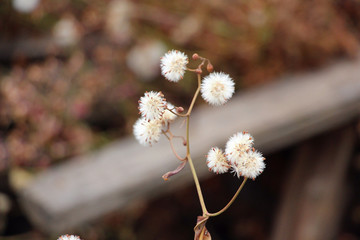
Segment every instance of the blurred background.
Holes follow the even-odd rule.
[[[304,72],[326,66],[338,59],[353,59],[358,55],[360,40],[360,2],[356,0],[237,0],[168,1],[164,0],[137,1],[121,0],[1,0],[0,5],[0,239],[55,239],[32,225],[17,202],[16,191],[37,174],[87,152],[98,149],[115,140],[131,134],[134,121],[138,118],[137,101],[145,90],[162,90],[174,104],[185,105],[191,99],[196,83],[192,81],[181,81],[176,88],[160,76],[159,59],[169,49],[178,49],[190,55],[195,52],[211,60],[216,71],[228,72],[236,82],[236,90],[256,87],[275,80],[285,74]],[[140,202],[137,206],[110,214],[77,230],[78,234],[85,240],[111,239],[191,239],[198,206],[195,189],[192,185],[152,200]],[[250,184],[244,198],[230,211],[208,224],[215,239],[269,239],[278,200],[285,181],[283,177],[291,163],[288,159],[295,155],[295,145],[268,156],[273,165],[269,167],[262,178]],[[339,239],[349,240],[360,239],[360,200],[358,194],[354,194],[339,225]],[[224,202],[236,187],[230,184],[233,180],[232,175],[207,179],[204,184],[213,186],[206,194],[212,199],[209,205],[216,209],[220,202]],[[358,189],[360,163],[353,169],[348,173],[350,189]],[[355,163],[360,161],[359,150],[354,155]]]

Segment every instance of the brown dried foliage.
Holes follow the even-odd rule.
[[[237,86],[251,86],[268,81],[285,72],[303,70],[323,65],[335,57],[353,57],[359,48],[359,37],[360,7],[357,1],[346,0],[338,1],[323,0],[315,1],[290,0],[246,1],[176,1],[150,0],[145,3],[141,1],[122,1],[128,5],[118,6],[120,10],[127,8],[121,19],[109,18],[109,6],[115,1],[82,1],[42,1],[36,10],[29,14],[20,14],[12,9],[10,0],[6,0],[0,9],[1,16],[0,27],[3,40],[11,47],[15,46],[20,40],[47,37],[53,30],[54,25],[64,17],[73,20],[79,38],[73,46],[63,48],[53,44],[40,48],[21,51],[0,51],[0,59],[4,65],[1,72],[0,93],[0,149],[6,149],[0,153],[0,168],[15,165],[39,167],[47,166],[52,162],[76,155],[130,132],[132,123],[137,114],[130,110],[148,84],[137,81],[136,75],[127,64],[128,50],[158,38],[175,48],[197,52],[203,56],[210,56],[214,65],[229,73],[237,82]],[[179,91],[165,84],[166,91],[180,102],[190,97],[193,92],[179,94]],[[159,79],[152,83],[155,88],[164,82],[156,68],[157,75],[150,80]],[[180,82],[182,89],[191,89],[192,82]],[[4,56],[5,52],[13,54]],[[120,30],[116,28],[118,22]]]

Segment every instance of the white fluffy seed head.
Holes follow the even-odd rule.
[[[220,149],[216,147],[214,147],[210,149],[208,153],[206,162],[209,169],[211,171],[217,174],[221,174],[229,171],[230,165],[228,161],[225,156],[224,152]]]
[[[133,133],[135,137],[141,145],[146,146],[151,146],[159,141],[161,134],[161,121],[159,120],[147,120],[143,118],[139,118],[135,123],[133,126]]]
[[[168,52],[162,57],[160,62],[161,70],[162,75],[168,80],[173,82],[177,82],[181,79],[182,79],[184,75],[186,70],[186,66],[188,63],[188,57],[182,52],[176,50],[172,50]]]
[[[163,126],[167,127],[169,123],[175,120],[177,116],[178,115],[176,115],[170,111],[167,109],[169,109],[176,112],[176,110],[174,106],[170,103],[167,103],[167,108],[164,112],[161,119]]]
[[[61,236],[56,240],[81,240],[79,236],[71,235],[65,234],[67,235],[63,235]]]
[[[233,164],[239,160],[239,159],[243,154],[245,152],[249,151],[253,146],[254,139],[249,133],[245,132],[239,132],[230,137],[230,138],[226,144],[225,151],[227,157],[231,164]]]
[[[236,162],[232,163],[232,172],[236,174],[238,178],[239,177],[241,176],[249,178],[254,179],[259,175],[262,173],[265,168],[264,158],[260,152],[251,150],[251,151],[244,152],[241,156]]]
[[[165,111],[167,104],[166,100],[161,92],[149,91],[151,92],[146,92],[143,97],[140,98],[139,103],[139,109],[141,116],[147,120],[161,119],[162,116]]]
[[[203,81],[201,85],[201,90],[202,98],[211,105],[218,106],[225,104],[232,96],[235,90],[233,81],[229,75],[221,72],[214,72],[212,73],[211,73],[203,79]]]

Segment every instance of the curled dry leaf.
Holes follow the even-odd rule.
[[[210,240],[212,239],[210,234],[205,225],[209,217],[199,216],[197,218],[197,223],[195,227],[194,228],[195,235],[194,236],[194,240]]]
[[[167,173],[162,176],[162,177],[165,181],[169,180],[169,176],[170,177],[177,174],[178,173],[185,167],[187,160],[184,160],[175,170],[167,172]]]

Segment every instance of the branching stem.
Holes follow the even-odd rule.
[[[186,69],[193,72],[197,73],[198,86],[195,92],[190,105],[186,114],[177,113],[174,109],[168,109],[169,111],[178,116],[182,117],[186,117],[186,157],[182,158],[178,155],[173,145],[173,141],[171,140],[175,137],[168,128],[165,132],[164,130],[163,133],[168,139],[170,143],[173,152],[178,159],[182,161],[188,161],[190,166],[191,171],[194,181],[196,188],[204,219],[202,220],[205,222],[211,217],[217,216],[221,214],[227,210],[232,204],[235,200],[241,191],[245,184],[248,178],[245,178],[232,198],[222,209],[217,212],[213,213],[209,213],[207,210],[201,188],[199,180],[191,157],[190,150],[190,136],[189,132],[190,118],[194,105],[199,94],[201,86],[201,74],[202,70],[201,69],[205,62],[207,60],[209,65],[211,61],[204,58],[200,58],[202,61],[197,69]],[[200,234],[199,239],[203,239],[206,227],[204,228]],[[199,222],[195,228],[203,223]]]
[[[162,130],[162,133],[166,136],[169,141],[171,148],[173,152],[176,157],[177,158],[181,161],[184,161],[188,158],[186,157],[182,158],[176,151],[174,146],[173,143],[173,138],[182,138],[184,142],[184,138],[181,136],[174,136],[170,130],[169,131],[169,127],[166,131]]]
[[[248,178],[245,177],[242,183],[239,187],[237,191],[232,198],[227,204],[224,208],[219,211],[215,213],[207,213],[206,215],[210,217],[218,216],[219,215],[225,211],[230,207],[237,197],[241,191],[245,184]]]

